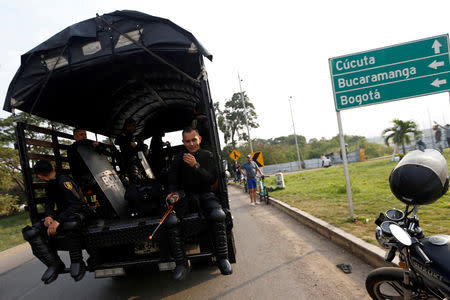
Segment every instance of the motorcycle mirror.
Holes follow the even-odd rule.
[[[406,246],[410,246],[412,245],[412,241],[410,235],[402,228],[396,224],[391,224],[389,227],[393,236],[402,244]]]

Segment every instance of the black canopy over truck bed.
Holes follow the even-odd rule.
[[[126,119],[131,117],[137,121],[136,137],[146,139],[163,130],[167,132],[180,130],[191,123],[194,108],[199,107],[209,119],[209,138],[219,176],[216,193],[227,215],[227,231],[230,261],[235,262],[235,253],[230,212],[224,172],[221,162],[217,128],[203,57],[212,58],[192,34],[166,19],[158,18],[134,11],[116,11],[72,25],[21,56],[21,65],[9,87],[3,109],[12,113],[16,109],[53,121],[82,128],[113,138],[119,135]],[[157,241],[158,245],[148,244],[148,237],[157,224],[159,216],[151,218],[134,218],[106,219],[93,220],[84,232],[85,247],[92,256],[88,266],[91,271],[136,265],[171,262],[163,236]],[[58,171],[70,174],[65,153],[67,147],[60,139],[71,139],[70,135],[18,122],[16,133],[31,220],[35,222],[42,218],[37,205],[45,200],[38,197],[36,191],[44,187],[44,183],[37,183],[30,167],[33,161],[44,158],[54,161]],[[197,212],[185,217],[184,232],[187,243],[192,246],[188,259],[212,257],[212,249],[207,230],[207,224]],[[26,137],[27,131],[36,131],[51,137],[51,142],[32,140]],[[50,149],[52,154],[43,155],[29,152],[29,145],[38,145]],[[64,249],[65,239],[61,238],[60,249]]]

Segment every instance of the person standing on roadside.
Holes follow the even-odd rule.
[[[438,125],[437,124],[433,126],[433,130],[435,130],[435,139],[436,145],[440,153],[443,153],[442,141],[442,132]]]
[[[450,147],[450,124],[446,124],[445,126],[439,125],[441,124],[436,123],[437,126],[443,129],[444,129],[445,133],[446,140],[448,145],[446,146]]]
[[[251,155],[247,155],[247,162],[242,165],[239,170],[247,179],[247,186],[249,191],[250,197],[250,201],[251,201],[250,205],[255,206],[255,204],[259,204],[261,203],[256,201],[256,187],[257,183],[256,174],[258,171],[263,178],[265,176],[264,175],[261,171],[256,163],[252,160],[252,156]],[[245,169],[245,172],[242,170]]]

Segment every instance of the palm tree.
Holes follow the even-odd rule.
[[[415,140],[422,132],[418,129],[418,125],[413,121],[404,121],[397,119],[393,119],[394,127],[383,129],[382,135],[384,139],[386,145],[389,146],[389,140],[393,139],[391,140],[397,145],[401,144],[402,146],[403,154],[406,154],[405,143],[408,144],[411,142],[409,133],[413,133]]]

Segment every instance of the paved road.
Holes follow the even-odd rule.
[[[254,207],[249,205],[248,195],[244,194],[240,189],[230,186],[229,190],[235,226],[234,231],[237,249],[237,263],[233,265],[234,273],[230,276],[222,276],[215,266],[195,267],[184,282],[173,282],[170,272],[136,275],[120,279],[97,279],[90,273],[81,281],[76,283],[66,274],[60,276],[57,281],[48,286],[41,283],[40,277],[45,268],[40,262],[34,259],[18,267],[0,275],[0,299],[7,299],[165,299],[368,299],[364,287],[364,280],[371,268],[332,243],[270,206],[261,205]],[[345,274],[335,266],[340,263],[350,263],[353,267],[352,274]],[[68,256],[62,258],[67,262]]]

